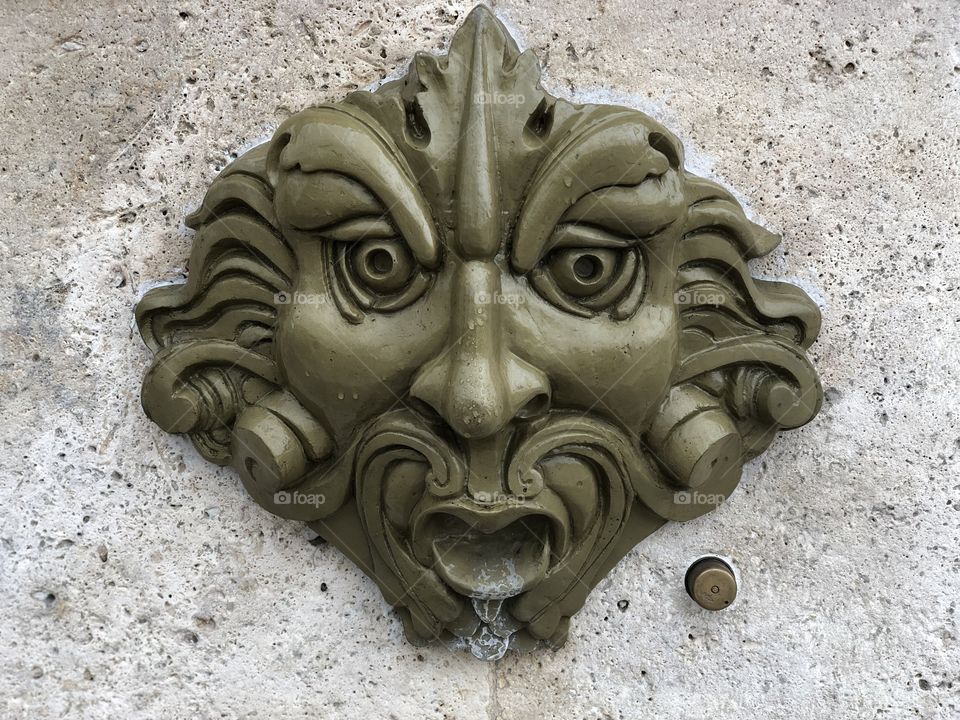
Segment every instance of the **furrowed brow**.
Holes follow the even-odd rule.
[[[439,260],[439,237],[428,206],[406,162],[396,145],[373,118],[358,108],[347,106],[320,106],[299,113],[286,121],[275,134],[268,157],[268,166],[272,184],[278,187],[284,174],[301,174],[309,185],[311,175],[330,173],[348,178],[374,196],[381,207],[377,210],[394,225],[422,264],[432,268]],[[326,199],[304,186],[305,195],[314,195],[318,203]],[[321,225],[300,221],[298,226],[318,229]],[[292,213],[299,203],[292,201],[287,209]],[[341,222],[347,218],[330,217],[331,223]]]

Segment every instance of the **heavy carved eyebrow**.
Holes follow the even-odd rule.
[[[607,231],[635,243],[658,232],[681,216],[685,207],[680,152],[665,140],[667,131],[634,111],[611,107],[604,116],[592,118],[564,141],[543,164],[531,184],[515,230],[511,258],[516,271],[527,272],[560,240],[567,242],[571,240],[565,229],[558,238],[555,232],[566,223],[580,223]]]
[[[516,238],[518,242],[527,244],[523,247],[515,248],[514,257],[521,258],[532,267],[555,248],[566,247],[624,248],[640,244],[670,227],[678,218],[683,196],[679,176],[675,173],[669,176],[659,175],[651,176],[635,186],[618,186],[602,188],[582,197],[562,215],[550,233]],[[516,263],[519,271],[526,272],[524,265]]]
[[[374,240],[397,239],[407,244],[412,254],[419,262],[426,264],[429,257],[430,249],[421,235],[405,238],[385,215],[368,215],[359,217],[353,217],[321,227],[291,225],[294,229],[315,235],[319,240],[348,243]]]
[[[346,220],[326,228],[320,232],[321,238],[341,242],[357,242],[365,240],[371,240],[388,239],[400,237],[396,229],[385,217],[368,216]],[[417,238],[413,238],[409,243],[412,249],[417,242]],[[422,247],[418,247],[421,253],[426,250]],[[414,250],[415,255],[419,254]]]
[[[565,223],[557,225],[547,245],[543,249],[539,255],[545,255],[551,250],[558,248],[574,248],[578,247],[601,248],[624,248],[636,244],[640,240],[630,237],[616,234],[605,228],[593,225],[578,223]]]
[[[430,248],[421,234],[405,238],[390,217],[387,210],[373,193],[356,180],[337,173],[321,171],[309,173],[296,170],[283,176],[279,186],[285,190],[276,200],[286,225],[298,231],[309,234],[319,239],[340,242],[353,242],[374,239],[398,238],[407,242],[412,252],[421,262],[429,256]]]
[[[306,180],[315,175],[333,174],[342,176],[364,188],[378,201],[384,216],[388,218],[407,242],[419,262],[428,267],[434,267],[439,260],[439,237],[428,206],[420,191],[409,167],[396,145],[372,117],[358,108],[344,105],[315,107],[298,113],[283,123],[274,136],[268,156],[268,172],[272,186],[277,187],[284,173],[297,172]]]

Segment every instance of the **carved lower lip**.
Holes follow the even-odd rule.
[[[470,523],[461,517],[444,513],[436,513],[430,519],[429,528],[434,569],[450,587],[460,594],[473,598],[487,600],[505,599],[526,591],[542,580],[550,566],[551,547],[549,519],[543,515],[527,514],[505,523],[498,518],[497,527],[477,521]]]

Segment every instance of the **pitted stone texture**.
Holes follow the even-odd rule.
[[[136,391],[150,355],[132,332],[132,304],[148,282],[178,278],[190,245],[180,220],[227,161],[306,104],[335,99],[393,73],[417,49],[442,47],[469,5],[148,2],[137,5],[6,3],[0,14],[6,151],[0,163],[0,331],[2,422],[0,549],[0,717],[445,718],[713,718],[954,717],[960,713],[956,597],[960,589],[957,394],[960,339],[958,208],[960,10],[955,3],[658,3],[641,7],[633,2],[504,4],[495,9],[545,61],[549,90],[560,95],[629,103],[656,116],[684,139],[696,165],[749,199],[756,220],[785,234],[784,245],[754,271],[795,280],[823,304],[824,329],[811,354],[828,390],[825,409],[811,425],[778,439],[719,511],[691,523],[664,528],[632,552],[592,594],[564,649],[483,665],[465,653],[410,647],[373,584],[328,546],[311,546],[299,525],[272,518],[248,500],[232,473],[210,467],[185,441],[165,435],[142,416]],[[737,602],[719,614],[700,610],[682,589],[686,565],[705,552],[730,558],[741,576]]]

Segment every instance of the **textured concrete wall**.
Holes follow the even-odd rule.
[[[4,148],[0,156],[0,389],[3,410],[0,472],[0,717],[7,718],[733,718],[960,718],[960,660],[956,609],[960,580],[960,439],[956,404],[960,347],[958,208],[960,9],[956,2],[582,2],[502,3],[495,9],[542,58],[552,92],[586,99],[605,94],[653,113],[683,137],[699,168],[748,197],[754,216],[786,237],[783,246],[754,272],[794,279],[822,304],[825,328],[812,353],[828,394],[824,410],[811,426],[784,435],[748,470],[737,493],[715,513],[685,525],[670,525],[634,550],[592,594],[564,649],[484,664],[463,653],[409,647],[377,588],[331,546],[312,547],[304,527],[269,516],[246,497],[233,474],[204,462],[185,440],[165,435],[142,416],[137,388],[150,356],[132,329],[132,306],[146,282],[178,278],[191,244],[180,220],[224,163],[296,110],[376,82],[406,63],[415,49],[440,49],[470,7],[464,3],[162,2],[8,2],[0,10]],[[702,612],[683,594],[682,575],[690,560],[711,551],[733,558],[742,577],[737,605],[720,614]]]

